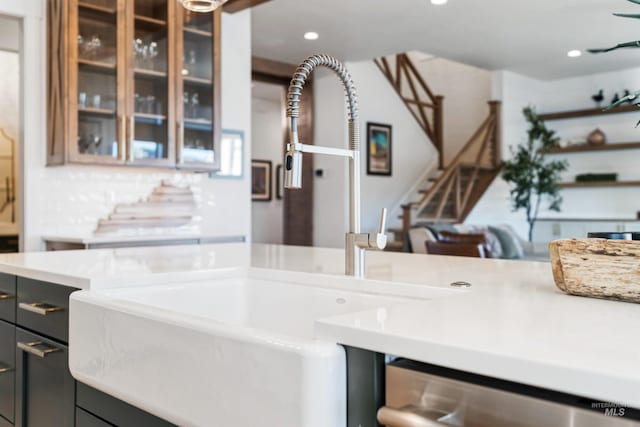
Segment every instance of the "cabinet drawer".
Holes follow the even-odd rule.
[[[11,422],[14,422],[15,386],[15,326],[0,320],[0,416]]]
[[[68,343],[69,295],[77,289],[35,280],[17,277],[17,300],[16,321],[18,325],[43,335]]]
[[[68,348],[44,337],[16,328],[16,342],[14,346],[16,354],[16,394],[15,425],[33,427],[73,427],[75,416],[75,383],[68,369]]]
[[[116,426],[121,427],[175,427],[174,425],[157,417],[95,389],[82,383],[77,382],[77,406],[82,408]]]
[[[16,301],[16,276],[0,273],[0,319],[15,323]]]
[[[106,422],[85,411],[80,408],[76,408],[76,423],[75,427],[113,427],[113,425]]]

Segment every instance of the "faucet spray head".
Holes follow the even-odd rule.
[[[293,144],[289,144],[288,149],[285,155],[284,187],[287,189],[302,189],[302,168],[303,156],[302,152],[294,148]]]

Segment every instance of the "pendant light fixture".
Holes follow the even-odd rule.
[[[193,12],[204,13],[210,12],[223,5],[227,0],[178,0],[182,5],[185,9]]]

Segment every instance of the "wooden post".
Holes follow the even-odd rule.
[[[501,144],[502,146],[501,137],[501,101],[493,100],[489,101],[490,115],[494,118],[492,148],[492,164],[494,168],[499,168],[502,162],[501,155]]]
[[[408,234],[410,230],[411,226],[411,212],[412,204],[406,204],[401,206],[402,208],[402,235],[404,250],[408,250]]]
[[[444,170],[444,131],[443,110],[443,106],[444,96],[440,95],[435,96],[434,113],[434,131],[435,139],[434,143],[439,152],[439,168]]]
[[[461,195],[462,190],[461,185],[461,173],[460,166],[458,166],[455,173],[456,186],[455,191],[455,211],[456,219],[460,222],[461,214]]]

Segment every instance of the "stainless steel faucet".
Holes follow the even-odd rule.
[[[365,276],[365,250],[370,249],[381,250],[385,248],[387,241],[385,229],[387,210],[383,209],[378,233],[360,233],[360,132],[357,99],[356,91],[351,76],[343,65],[336,59],[327,55],[315,55],[308,58],[298,66],[291,81],[288,92],[287,116],[290,120],[290,139],[285,156],[285,173],[284,184],[287,189],[302,189],[302,153],[312,153],[345,157],[349,159],[349,230],[346,234],[345,243],[345,274],[361,278]],[[331,69],[340,78],[345,90],[348,110],[349,145],[348,149],[342,149],[303,144],[299,142],[297,126],[297,120],[299,116],[299,102],[303,87],[313,70],[320,66]]]

